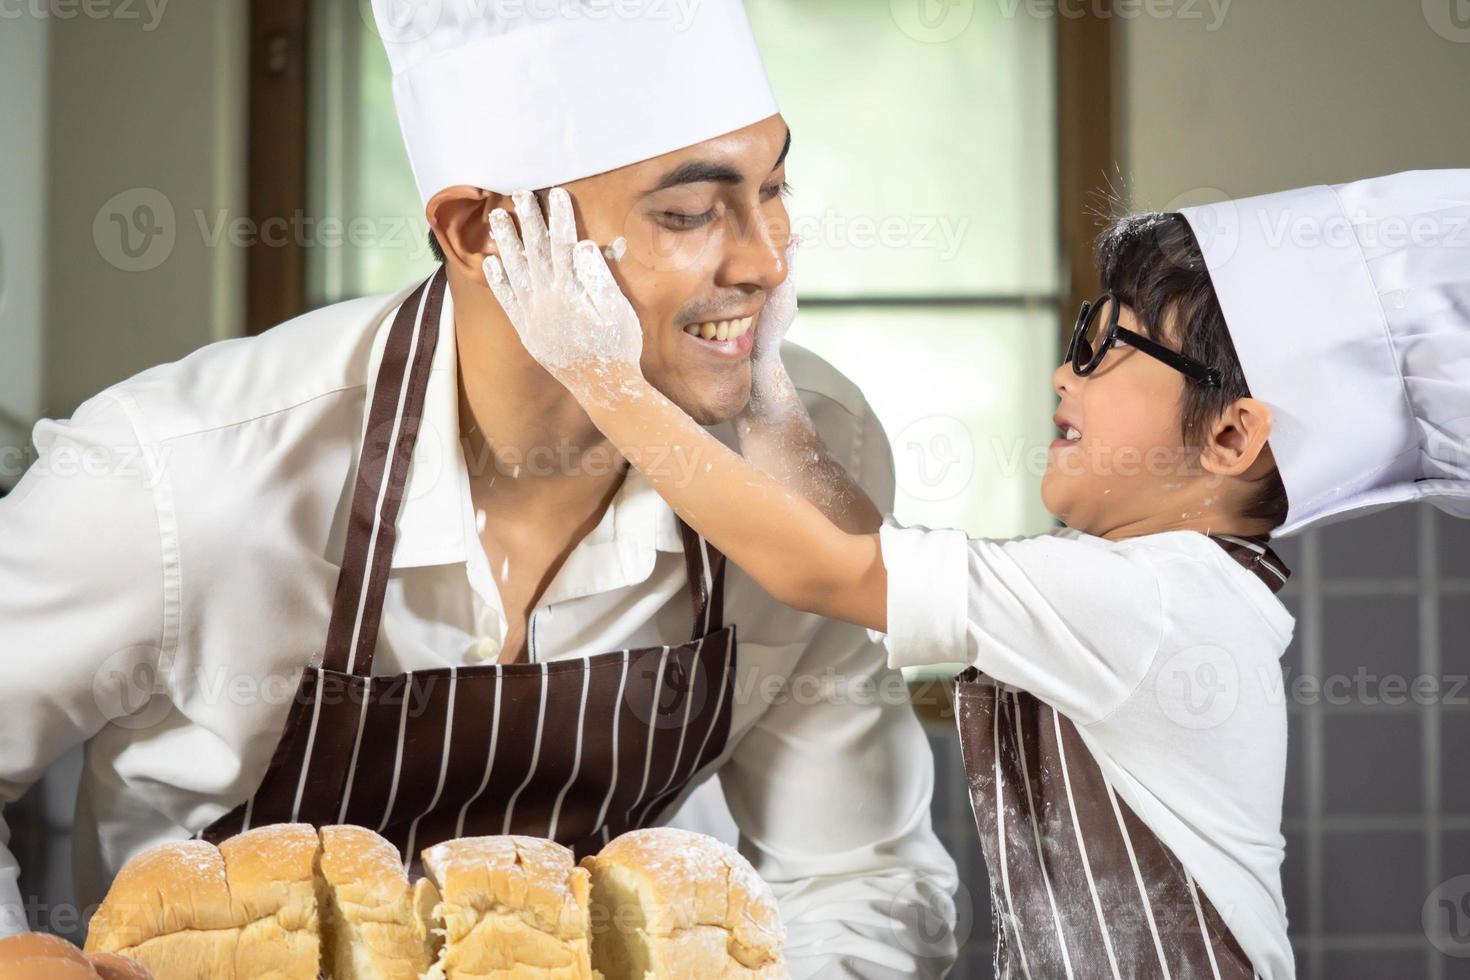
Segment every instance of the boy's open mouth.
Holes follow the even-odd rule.
[[[1053,420],[1056,427],[1061,436],[1052,442],[1052,447],[1064,446],[1080,441],[1082,434],[1080,429],[1059,414],[1054,416]]]

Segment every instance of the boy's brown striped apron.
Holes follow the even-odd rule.
[[[435,668],[374,677],[372,669],[395,532],[439,326],[445,279],[442,267],[403,303],[392,325],[373,391],[346,541],[322,663],[306,666],[268,770],[253,795],[199,833],[214,843],[252,826],[292,821],[316,824],[352,823],[375,829],[396,844],[411,867],[422,848],[457,836],[512,833],[549,837],[587,854],[626,830],[654,824],[723,751],[729,731],[736,658],[735,627],[723,623],[724,558],[681,522],[694,617],[691,640],[678,645],[616,651],[573,660]]]
[[[996,976],[1008,980],[1146,980],[1251,980],[1255,975],[1250,962],[1192,876],[1115,792],[1069,719],[1030,694],[1000,687],[971,667],[956,679],[956,714],[972,804],[989,870],[994,918]],[[1209,535],[1276,593],[1290,573],[1262,536],[1244,537]]]

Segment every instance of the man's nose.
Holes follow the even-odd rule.
[[[722,266],[722,285],[754,287],[768,291],[773,290],[785,280],[788,274],[786,248],[791,236],[788,223],[773,221],[760,214],[744,223],[731,226],[726,245],[726,258]]]

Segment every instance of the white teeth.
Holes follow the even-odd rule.
[[[743,318],[687,325],[683,330],[692,336],[701,337],[708,340],[722,341],[738,339],[750,330],[754,320],[753,316]]]
[[[1071,441],[1079,441],[1081,438],[1081,431],[1074,427],[1069,426],[1064,437]]]

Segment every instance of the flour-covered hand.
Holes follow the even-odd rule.
[[[523,190],[512,195],[525,244],[505,210],[496,208],[490,215],[491,231],[500,253],[484,259],[484,277],[532,357],[577,394],[591,385],[620,382],[638,371],[643,336],[635,311],[616,283],[599,247],[592,241],[578,241],[569,192],[557,186],[549,191],[549,229],[534,194]]]
[[[794,403],[798,397],[780,358],[781,343],[794,320],[798,306],[795,288],[794,261],[801,240],[792,234],[786,251],[787,277],[771,294],[762,309],[756,328],[756,335],[751,356],[752,386],[750,402],[745,411],[746,417],[756,419],[780,412]]]

